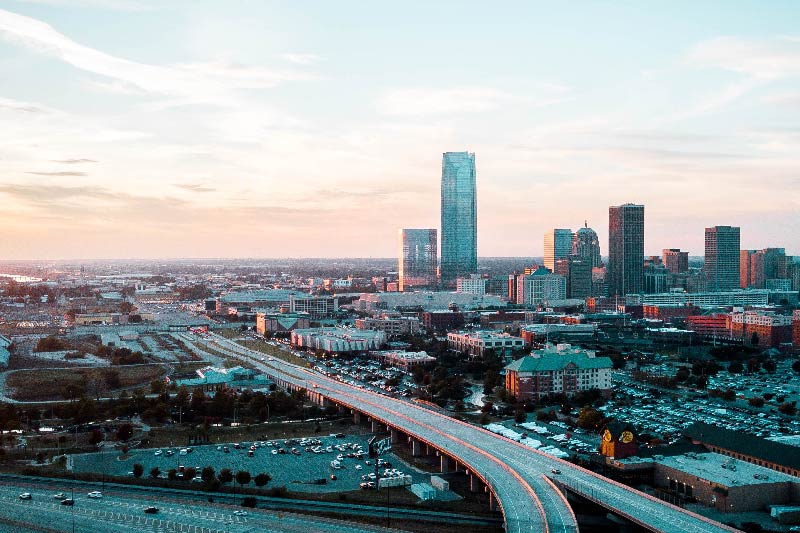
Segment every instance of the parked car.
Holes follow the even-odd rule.
[[[144,509],[144,513],[149,514],[157,514],[159,510],[157,509],[159,508],[152,506],[150,506]]]
[[[92,491],[87,494],[88,497],[94,499],[98,499],[103,497],[102,493],[99,491]]]
[[[19,494],[19,499],[22,500],[30,500],[32,499],[32,495],[30,493],[26,492]]]
[[[70,506],[74,505],[74,500],[70,498],[66,498],[66,499],[61,500],[60,504],[63,505]]]

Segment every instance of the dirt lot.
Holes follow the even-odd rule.
[[[144,386],[148,388],[150,382],[165,375],[166,367],[160,364],[120,366],[108,368],[42,369],[19,370],[8,373],[6,384],[10,397],[22,401],[63,400],[62,390],[69,384],[81,385],[85,387],[86,393],[92,396],[104,395],[128,388]],[[115,370],[119,375],[119,385],[112,388],[109,385],[108,375]]]

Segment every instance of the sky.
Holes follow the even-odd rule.
[[[800,255],[800,3],[788,1],[554,2],[347,1],[183,0],[0,0],[0,259],[47,259],[215,257],[390,257],[397,254],[397,228],[439,228],[441,153],[468,150],[476,153],[478,200],[478,252],[480,256],[540,256],[547,228],[579,228],[586,221],[599,235],[603,255],[607,254],[608,206],[631,202],[645,204],[645,254],[678,247],[702,256],[705,226],[741,225],[742,248],[785,247],[788,253]]]

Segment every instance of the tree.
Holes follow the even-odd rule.
[[[488,401],[486,402],[485,402],[481,409],[482,412],[487,414],[492,412],[493,406],[493,402],[489,401]]]
[[[201,473],[201,477],[206,484],[211,483],[215,478],[215,472],[214,468],[210,466],[207,466],[202,469]]]
[[[722,399],[729,402],[735,400],[736,398],[736,392],[729,388],[724,391],[722,395]]]
[[[520,409],[515,412],[515,422],[517,423],[521,423],[525,422],[527,418],[527,413],[523,410],[525,409]]]
[[[104,378],[106,386],[110,389],[116,389],[121,387],[120,373],[116,370],[110,370],[105,373]]]
[[[197,470],[193,467],[186,467],[184,471],[182,476],[184,480],[189,481],[190,481],[195,478],[197,474]]]
[[[160,476],[161,473],[160,468],[156,466],[151,469],[149,474],[151,478],[156,479]]]
[[[117,430],[116,437],[118,441],[128,441],[132,437],[133,433],[133,427],[130,423],[126,423],[119,426]]]
[[[178,471],[173,468],[169,470],[167,474],[170,481],[174,481],[176,480],[178,476]]]
[[[756,407],[763,407],[765,403],[764,399],[759,397],[753,397],[748,399],[748,402],[751,406]]]
[[[751,346],[758,346],[760,341],[760,340],[759,336],[757,332],[753,332],[750,342]]]
[[[799,359],[797,360],[796,360],[792,363],[791,367],[793,371],[800,374],[800,359]]]
[[[164,381],[160,379],[152,380],[150,384],[151,393],[156,394],[163,394],[165,389],[165,385]]]
[[[91,430],[89,437],[89,444],[96,445],[103,441],[104,437],[104,433],[100,430],[95,428]]]
[[[258,474],[254,477],[254,482],[257,487],[262,487],[266,485],[273,478],[267,473],[262,472]]]
[[[741,374],[744,370],[744,365],[739,361],[734,361],[729,364],[728,368],[728,372],[732,374]]]
[[[249,472],[241,470],[236,473],[236,482],[241,486],[249,484],[251,480],[251,475]]]
[[[758,372],[761,366],[761,362],[757,358],[753,357],[747,361],[747,368],[748,372],[753,373]]]
[[[132,468],[133,473],[134,477],[139,478],[143,475],[144,471],[144,466],[138,463],[135,463]]]
[[[580,411],[577,421],[577,426],[583,429],[592,430],[599,430],[605,422],[605,416],[599,411],[590,407],[583,407]]]
[[[762,367],[766,372],[770,373],[774,373],[777,369],[777,365],[775,361],[771,359],[767,359],[762,363]]]
[[[797,410],[794,401],[791,402],[783,403],[777,408],[781,413],[790,416],[794,416]]]
[[[217,477],[221,483],[230,483],[233,479],[233,475],[230,469],[225,468],[220,470]]]

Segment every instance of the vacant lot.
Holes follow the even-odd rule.
[[[22,401],[36,401],[65,399],[62,391],[69,385],[81,386],[88,396],[104,396],[120,390],[145,386],[149,387],[151,381],[165,376],[167,370],[165,366],[160,364],[120,366],[108,368],[79,368],[18,370],[8,373],[6,384],[9,397]],[[117,377],[113,377],[116,371]]]

